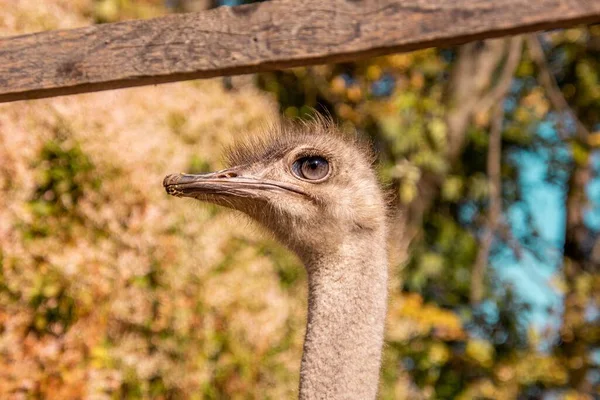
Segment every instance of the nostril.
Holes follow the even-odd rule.
[[[217,178],[233,178],[238,177],[238,174],[234,172],[228,172],[217,175]]]

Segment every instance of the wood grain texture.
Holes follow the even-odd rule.
[[[600,0],[302,0],[274,0],[235,8],[223,7],[200,13],[173,15],[159,18],[93,26],[72,30],[52,31],[0,39],[0,102],[39,98],[192,79],[257,72],[312,64],[341,61],[436,46],[447,46],[474,40],[600,21]]]

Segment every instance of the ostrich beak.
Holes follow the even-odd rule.
[[[273,192],[282,192],[292,193],[300,195],[306,195],[302,188],[296,185],[280,181],[270,180],[244,173],[242,169],[238,167],[228,169],[206,174],[172,174],[165,177],[163,184],[168,194],[178,197],[190,197],[219,204],[221,199],[226,198],[254,198],[259,199],[267,197],[268,193]]]

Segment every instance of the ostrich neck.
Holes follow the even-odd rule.
[[[309,281],[308,318],[300,376],[300,399],[374,399],[377,394],[385,320],[387,293],[387,258],[385,240],[371,236],[343,244],[335,252],[309,258],[305,260]]]

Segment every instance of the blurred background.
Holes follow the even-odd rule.
[[[239,134],[255,132],[281,115],[306,119],[315,112],[330,114],[342,126],[368,136],[379,153],[381,179],[396,195],[396,206],[402,211],[392,222],[390,300],[381,388],[381,399],[595,399],[600,395],[600,25],[480,42],[454,48],[426,50],[347,63],[0,105],[0,399],[198,399],[293,398],[296,394],[306,312],[306,275],[297,258],[258,229],[224,210],[167,197],[160,182],[166,173],[207,171],[222,168],[221,150]],[[162,0],[0,0],[0,35],[5,36],[233,5],[240,1]]]

